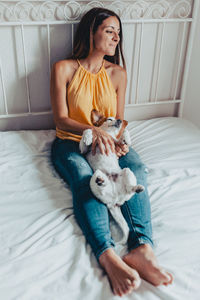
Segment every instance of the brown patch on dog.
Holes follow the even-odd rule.
[[[123,119],[121,128],[117,136],[116,135],[116,139],[120,139],[120,138],[122,135],[124,131],[124,130],[128,124],[128,121],[124,120]]]
[[[114,182],[116,182],[118,178],[119,175],[116,173],[112,173],[111,176]]]
[[[94,109],[91,112],[91,121],[94,126],[100,127],[106,120],[106,119],[103,114],[98,111]]]
[[[106,173],[106,174],[110,181],[111,180],[113,181],[116,182],[119,176],[119,174],[117,173]]]

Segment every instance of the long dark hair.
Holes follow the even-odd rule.
[[[119,34],[120,40],[116,48],[114,56],[105,55],[103,58],[111,62],[120,65],[120,53],[122,58],[123,67],[126,69],[125,61],[122,49],[122,26],[121,21],[118,15],[114,12],[108,9],[103,8],[99,7],[95,7],[88,11],[81,19],[76,32],[74,40],[73,55],[72,53],[71,58],[76,59],[86,58],[93,49],[93,37],[98,28],[106,18],[113,16],[117,17],[120,25],[120,32]]]

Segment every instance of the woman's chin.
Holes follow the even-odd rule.
[[[104,55],[110,56],[114,56],[115,55],[115,51],[109,51]]]

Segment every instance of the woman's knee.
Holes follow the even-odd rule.
[[[90,166],[86,160],[83,155],[76,151],[70,151],[67,149],[63,147],[61,149],[62,144],[58,145],[57,149],[52,147],[51,159],[54,166],[56,170],[62,178],[70,184],[76,184],[76,185],[78,189],[79,184],[87,184],[93,173],[93,172]]]
[[[55,162],[59,168],[63,169],[64,168],[65,170],[69,175],[71,183],[72,184],[77,186],[77,188],[81,185],[83,185],[88,184],[91,177],[93,173],[92,169],[84,158],[76,153],[72,153],[66,157],[62,157],[61,159],[57,158]]]
[[[122,168],[129,168],[135,173],[147,173],[147,168],[145,164],[144,164],[140,158],[140,157],[131,147],[128,154],[121,158],[120,157],[119,163]]]
[[[138,162],[134,164],[131,165],[130,168],[134,173],[141,173],[139,174],[143,173],[148,173],[145,171],[147,171],[147,167],[146,166],[143,162],[139,161],[141,162]]]

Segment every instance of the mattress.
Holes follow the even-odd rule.
[[[55,136],[55,130],[44,130],[34,131],[25,131],[0,132],[0,284],[0,299],[5,300],[17,299],[22,300],[62,300],[67,299],[108,300],[121,298],[112,293],[107,277],[98,264],[91,250],[74,218],[72,203],[72,197],[69,187],[58,175],[51,165],[50,156],[50,148]],[[178,300],[188,299],[195,300],[200,299],[199,283],[200,279],[200,169],[200,130],[191,123],[183,119],[175,118],[158,118],[144,121],[131,121],[128,126],[132,140],[132,145],[148,168],[148,189],[151,201],[154,250],[160,264],[174,275],[174,281],[172,285],[155,287],[144,280],[138,290],[122,299],[143,300]],[[117,243],[116,250],[120,253],[127,250]],[[117,238],[117,230],[112,223],[112,229]]]

